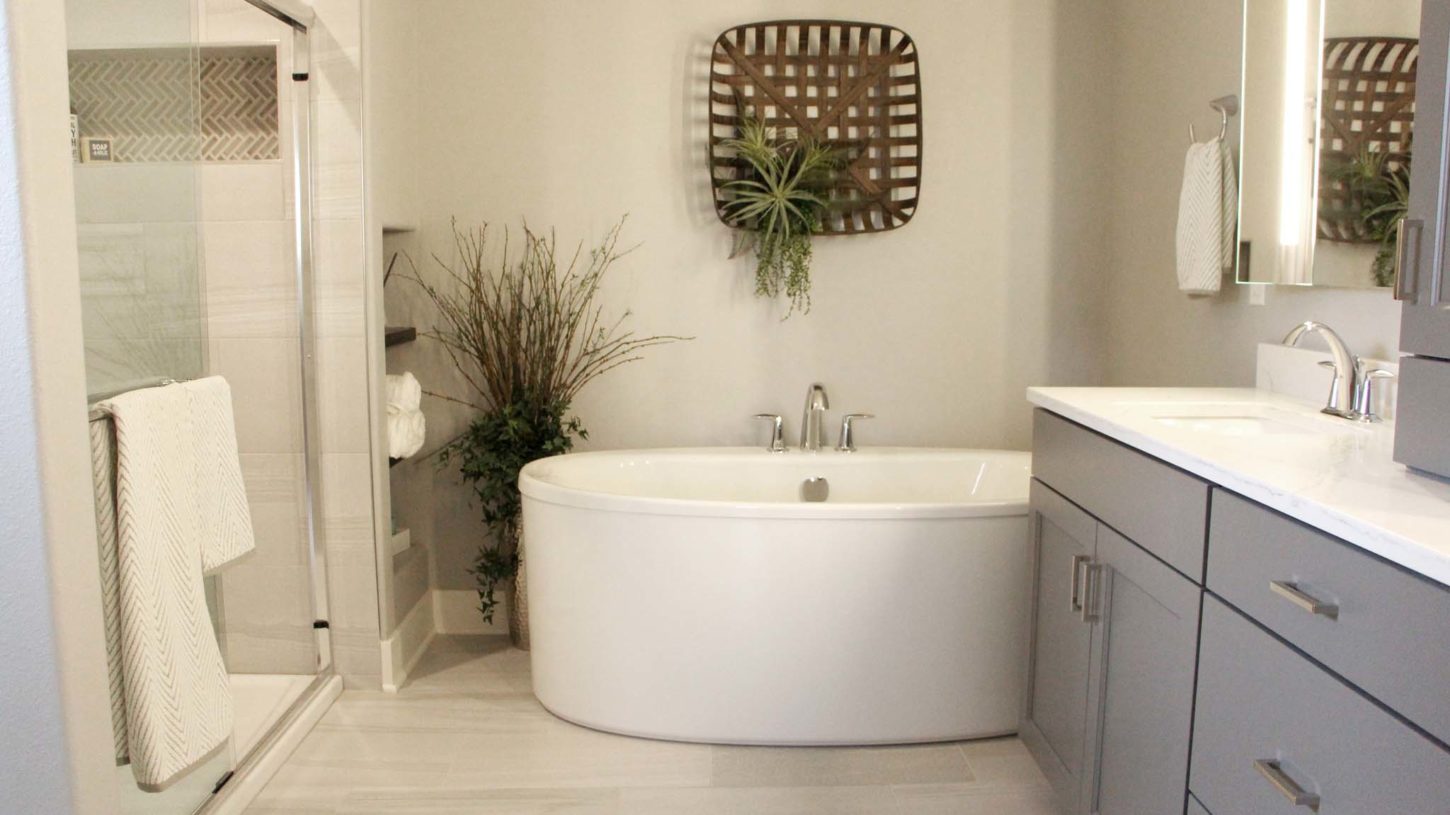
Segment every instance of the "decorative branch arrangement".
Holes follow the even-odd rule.
[[[582,387],[616,367],[641,359],[644,348],[690,338],[660,335],[640,337],[624,327],[629,311],[610,321],[596,300],[605,274],[625,253],[616,249],[625,222],[622,218],[584,258],[582,241],[565,267],[556,262],[556,235],[536,233],[525,227],[522,251],[513,256],[507,230],[499,265],[490,264],[487,225],[467,231],[453,226],[456,260],[447,261],[434,254],[435,264],[445,272],[443,285],[433,285],[414,272],[406,277],[421,288],[437,310],[441,322],[422,334],[442,344],[470,392],[464,397],[428,392],[433,396],[471,408],[479,413],[466,431],[441,449],[440,464],[458,463],[463,480],[472,485],[482,507],[483,520],[493,535],[482,544],[474,570],[484,619],[492,621],[497,586],[513,578],[523,558],[518,539],[521,501],[517,485],[519,469],[532,460],[570,451],[576,438],[588,438],[581,421],[568,413]]]

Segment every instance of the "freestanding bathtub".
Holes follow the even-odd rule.
[[[1027,615],[1028,563],[1026,515],[1030,462],[1028,453],[910,448],[775,454],[759,449],[715,448],[571,454],[532,462],[521,473],[535,695],[554,715],[588,727],[643,737],[720,743],[806,745],[926,742],[1006,734],[1017,730]],[[803,480],[825,477],[830,493],[824,502],[802,501]]]

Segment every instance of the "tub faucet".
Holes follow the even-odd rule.
[[[811,385],[808,391],[804,408],[801,428],[800,447],[801,451],[814,452],[819,451],[821,447],[822,425],[825,410],[829,409],[829,401],[823,385],[817,383]]]
[[[1340,336],[1325,324],[1310,320],[1298,325],[1287,334],[1282,343],[1293,347],[1305,333],[1318,333],[1323,337],[1333,358],[1332,366],[1334,377],[1327,403],[1322,413],[1348,418],[1356,418],[1355,403],[1356,389],[1360,379],[1361,360],[1353,355]],[[1320,363],[1328,366],[1332,363]]]

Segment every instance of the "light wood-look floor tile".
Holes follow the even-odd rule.
[[[399,694],[347,690],[248,810],[251,815],[378,815],[382,813],[512,815],[725,815],[732,812],[765,815],[979,815],[1042,815],[1050,811],[1045,781],[1018,740],[1008,738],[956,744],[850,748],[770,748],[684,744],[616,736],[578,727],[551,716],[531,695],[528,655],[496,637],[443,637],[435,643]]]

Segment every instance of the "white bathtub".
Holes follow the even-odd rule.
[[[600,730],[664,739],[743,744],[856,744],[940,741],[1012,733],[1018,721],[1027,612],[1028,562],[1026,516],[1030,463],[1027,453],[967,450],[877,449],[854,453],[774,454],[755,449],[716,448],[574,454],[533,462],[520,474],[527,551],[534,693],[546,708],[565,719]],[[800,483],[808,477],[826,477],[831,491],[825,503],[802,503]]]

